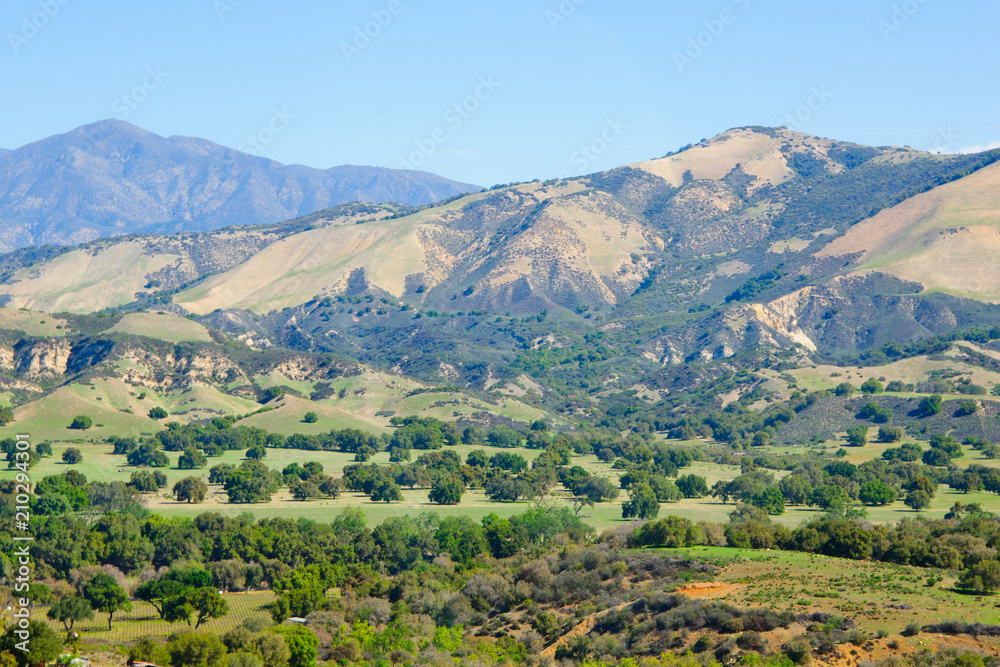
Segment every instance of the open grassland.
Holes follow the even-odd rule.
[[[108,333],[124,333],[172,342],[183,342],[187,341],[208,342],[212,340],[204,326],[186,318],[163,313],[142,312],[126,314],[115,326],[110,329]]]
[[[151,434],[160,430],[161,426],[145,414],[154,402],[137,414],[125,412],[125,408],[115,408],[124,397],[117,391],[107,391],[107,383],[98,382],[93,385],[67,385],[38,400],[22,405],[15,409],[15,421],[0,428],[0,438],[12,437],[16,434],[30,434],[34,442],[75,439],[90,440],[108,437],[112,435],[123,437]],[[68,428],[76,415],[86,415],[92,419],[94,426],[88,430],[72,430]],[[117,381],[111,381],[115,383],[125,385]],[[102,384],[102,390],[97,388]]]
[[[100,378],[86,384],[76,383],[62,386],[48,395],[15,408],[15,421],[0,428],[0,439],[22,433],[30,434],[34,442],[70,440],[87,441],[102,440],[111,436],[130,437],[153,434],[163,428],[162,423],[148,417],[149,410],[154,407],[164,408],[171,415],[166,421],[188,422],[226,415],[242,415],[260,408],[258,403],[239,397],[226,394],[208,385],[194,384],[176,391],[158,393],[154,390],[135,387],[117,378]],[[78,414],[92,418],[93,426],[86,430],[73,430],[68,427]]]
[[[566,421],[527,404],[511,396],[495,396],[488,401],[459,392],[443,391],[422,391],[423,385],[402,377],[367,369],[359,375],[338,378],[330,382],[330,396],[313,401],[287,394],[281,400],[267,404],[277,409],[249,417],[239,423],[287,434],[296,432],[315,434],[333,429],[355,428],[378,434],[390,432],[390,419],[394,416],[410,416],[431,417],[446,421],[472,417],[476,413],[496,414],[524,423],[545,419],[559,426]],[[286,386],[306,396],[311,396],[317,387],[316,383],[292,380],[279,374],[256,376],[255,381],[260,387]],[[320,420],[312,424],[301,423],[303,415],[310,411],[316,412]]]
[[[724,568],[715,579],[720,586],[715,597],[742,607],[761,607],[798,613],[824,612],[855,619],[863,630],[874,633],[881,630],[893,634],[901,632],[908,623],[916,622],[922,625],[947,620],[977,621],[986,624],[1000,624],[1000,596],[977,596],[956,592],[953,587],[956,580],[949,572],[908,566],[841,559],[806,553],[769,550],[765,551],[712,547],[697,547],[684,549],[657,549],[666,555],[687,557],[720,565]],[[926,585],[929,577],[943,578],[933,586]]]
[[[28,432],[36,442],[71,440],[87,441],[104,440],[110,436],[133,437],[158,432],[169,420],[184,423],[228,415],[250,415],[238,423],[288,435],[299,433],[314,435],[336,429],[354,428],[378,435],[391,432],[390,417],[416,415],[450,421],[483,413],[499,415],[524,423],[544,418],[557,425],[566,421],[524,403],[512,396],[497,396],[485,400],[457,392],[420,391],[423,385],[399,376],[367,370],[360,375],[338,378],[330,383],[331,396],[313,401],[290,393],[268,403],[269,410],[254,415],[262,406],[256,401],[226,393],[208,384],[190,383],[171,390],[158,390],[134,386],[118,378],[97,378],[85,383],[70,383],[41,398],[15,408],[15,421],[0,428],[0,439]],[[254,378],[261,387],[286,386],[308,397],[317,389],[318,383],[293,380],[275,373]],[[76,415],[90,416],[94,426],[87,430],[72,430],[68,428]],[[170,416],[162,421],[151,420],[147,414],[154,407],[162,407]],[[317,413],[319,420],[309,425],[302,420],[307,411]],[[131,361],[122,358],[118,371],[127,375]]]
[[[330,293],[343,286],[352,271],[362,269],[372,282],[398,297],[405,292],[404,282],[406,275],[425,272],[428,267],[417,232],[416,215],[405,218],[371,222],[361,225],[325,227],[306,231],[274,243],[241,264],[177,295],[174,301],[194,313],[203,314],[218,308],[240,307],[262,313],[305,302],[317,294]]]
[[[206,469],[182,470],[175,468],[178,452],[167,452],[172,467],[159,469],[167,475],[168,486],[157,494],[146,494],[150,511],[167,516],[192,516],[209,511],[231,516],[249,512],[258,517],[307,518],[326,523],[348,507],[360,507],[373,525],[390,516],[413,515],[428,511],[444,516],[468,516],[477,521],[491,512],[506,516],[520,513],[537,504],[527,500],[510,503],[491,501],[478,489],[467,489],[459,505],[437,505],[428,500],[428,488],[403,488],[403,501],[391,503],[373,502],[362,494],[346,492],[337,498],[301,502],[293,499],[287,488],[282,488],[268,503],[236,504],[228,503],[221,485],[209,484],[209,497],[201,504],[178,503],[170,496],[170,488],[181,479],[192,475],[208,481],[208,468],[220,463],[239,464],[243,459],[244,451],[230,451],[209,459]],[[32,469],[34,479],[64,472],[70,467],[61,461],[62,452],[71,445],[80,448],[84,457],[83,462],[72,467],[87,476],[88,481],[128,481],[136,468],[127,465],[124,456],[113,454],[109,445],[58,442],[53,445],[53,456],[45,458]],[[942,518],[955,503],[978,503],[987,511],[1000,512],[1000,495],[984,492],[959,493],[941,484],[929,508],[918,514],[905,506],[901,500],[887,506],[866,508],[869,520],[878,523],[892,523],[917,516]],[[351,453],[268,448],[264,464],[278,472],[291,463],[320,462],[326,472],[339,476],[344,466],[355,461]],[[697,522],[725,523],[735,507],[735,502],[722,503],[719,499],[710,496],[702,498],[684,498],[677,502],[661,504],[660,517],[675,515]],[[598,531],[630,523],[622,518],[622,503],[628,500],[628,493],[623,490],[618,500],[581,508],[579,516]],[[738,467],[697,461],[680,472],[705,477],[710,488],[716,481],[730,481],[741,473]],[[774,522],[791,527],[823,516],[822,510],[805,506],[787,506],[784,514],[772,517]],[[573,457],[571,465],[579,465],[592,474],[606,477],[617,485],[621,474],[592,455]],[[482,449],[491,455],[500,451],[518,453],[531,462],[541,451],[520,448],[500,450],[486,446],[462,445],[450,448],[464,460],[472,449]],[[573,508],[573,498],[569,492],[558,485],[541,503],[547,506]],[[850,448],[847,460],[858,463],[871,459],[883,445],[872,445],[864,448]],[[973,463],[1000,466],[1000,462],[981,458],[978,453],[966,447],[966,457],[956,460],[960,465]],[[371,463],[388,464],[388,452],[382,451],[372,458]],[[761,448],[777,454],[802,448]],[[3,471],[0,478],[12,476],[13,471]],[[779,470],[774,477],[779,478],[788,473]],[[423,453],[413,450],[413,458]]]
[[[22,331],[29,336],[61,337],[73,332],[71,328],[67,326],[64,320],[58,319],[47,313],[0,307],[0,330]]]
[[[674,156],[640,163],[632,166],[662,178],[675,187],[680,187],[684,181],[684,174],[690,171],[695,180],[719,180],[732,171],[736,164],[741,164],[747,173],[758,177],[762,185],[776,185],[788,179],[792,175],[780,150],[783,138],[766,136],[762,134],[740,130],[730,130],[706,145],[698,145]]]
[[[16,274],[14,279],[3,286],[2,294],[10,296],[9,306],[56,312],[72,312],[77,313],[96,312],[108,307],[120,306],[132,302],[136,293],[145,289],[147,275],[169,266],[178,258],[174,255],[160,254],[153,257],[144,254],[145,244],[135,241],[114,242],[110,241],[71,251],[60,255],[42,265],[23,269]]]
[[[863,252],[859,270],[876,270],[920,283],[929,291],[938,291],[994,302],[1000,298],[1000,262],[1000,165],[991,165],[969,176],[913,197],[854,226],[843,236],[832,242],[817,255],[832,256]]]
[[[846,381],[858,389],[864,381],[872,377],[879,379],[885,384],[892,381],[899,381],[909,385],[927,381],[935,373],[952,371],[970,379],[973,383],[987,388],[1000,382],[1000,373],[988,370],[960,359],[929,358],[925,356],[918,356],[875,367],[867,367],[820,365],[789,370],[787,374],[795,378],[798,388],[805,391],[829,390]],[[988,395],[973,396],[976,400],[1000,400],[1000,398]],[[961,398],[968,400],[970,396],[958,394],[945,396],[948,398]],[[975,349],[972,345],[964,342],[960,344]],[[917,394],[901,394],[909,397]]]

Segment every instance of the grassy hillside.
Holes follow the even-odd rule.
[[[193,321],[164,313],[145,313],[128,313],[113,327],[107,331],[112,334],[117,333],[128,334],[176,343],[185,341],[210,342],[212,338],[204,326]]]
[[[511,301],[509,293],[525,280],[528,289],[550,299],[563,298],[552,290],[569,289],[583,293],[586,299],[612,304],[635,288],[646,274],[638,257],[663,242],[649,234],[636,219],[604,193],[582,192],[578,181],[541,187],[531,183],[486,195],[475,195],[402,218],[306,231],[276,243],[236,267],[176,295],[174,303],[201,315],[219,308],[240,308],[263,314],[309,301],[316,297],[371,290],[417,305],[436,289],[463,293],[463,303],[478,307],[485,301],[499,304]]]
[[[145,255],[142,242],[119,243],[74,250],[53,259],[41,272],[28,269],[15,274],[11,282],[4,289],[4,293],[11,298],[8,305],[52,312],[93,312],[107,307],[124,305],[132,302],[137,292],[142,291],[147,283],[147,277],[173,264],[179,257],[171,254]]]
[[[997,259],[1000,248],[1000,165],[992,165],[965,178],[912,198],[861,223],[822,249],[818,256],[862,254],[857,266],[858,271],[877,270],[919,283],[930,291],[940,291],[971,298],[995,302],[1000,300],[1000,270]]]

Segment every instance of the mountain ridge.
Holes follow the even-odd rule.
[[[162,310],[193,317],[238,338],[303,351],[340,354],[429,381],[481,388],[526,375],[543,384],[614,382],[627,386],[644,378],[663,388],[779,354],[831,359],[987,324],[1000,316],[997,306],[956,295],[929,292],[913,280],[862,267],[862,252],[826,254],[822,250],[885,211],[905,209],[908,201],[969,182],[970,175],[993,172],[1000,150],[971,156],[942,156],[896,147],[872,148],[774,128],[737,128],[662,158],[576,178],[507,185],[419,208],[363,204],[345,205],[279,224],[167,236],[138,236],[94,242],[52,255],[23,253],[0,284],[0,297],[8,307],[54,312]],[[718,367],[681,372],[689,364]]]
[[[405,204],[427,204],[481,188],[427,173],[345,165],[323,169],[280,163],[197,138],[176,135],[165,138],[123,121],[100,121],[0,154],[0,250],[48,243],[75,244],[103,237],[134,233],[161,233],[208,230],[238,224],[275,223],[350,201],[398,202]]]

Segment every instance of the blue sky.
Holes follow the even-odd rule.
[[[197,136],[279,160],[324,168],[346,163],[419,168],[481,185],[591,172],[657,156],[735,126],[787,124],[807,133],[876,145],[902,145],[953,152],[991,145],[1000,138],[1000,49],[996,37],[1000,6],[993,0],[947,3],[942,0],[713,0],[702,1],[512,0],[478,3],[443,0],[363,0],[352,2],[236,0],[6,0],[0,10],[0,66],[5,102],[0,108],[0,147],[12,148],[104,118],[121,118],[159,134]]]

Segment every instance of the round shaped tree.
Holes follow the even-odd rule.
[[[443,477],[436,482],[429,493],[428,497],[431,502],[444,505],[454,505],[459,503],[464,492],[464,484],[458,479],[452,476],[447,477]]]
[[[79,415],[74,418],[69,427],[70,429],[85,430],[92,428],[92,421],[90,417],[83,415]]]

